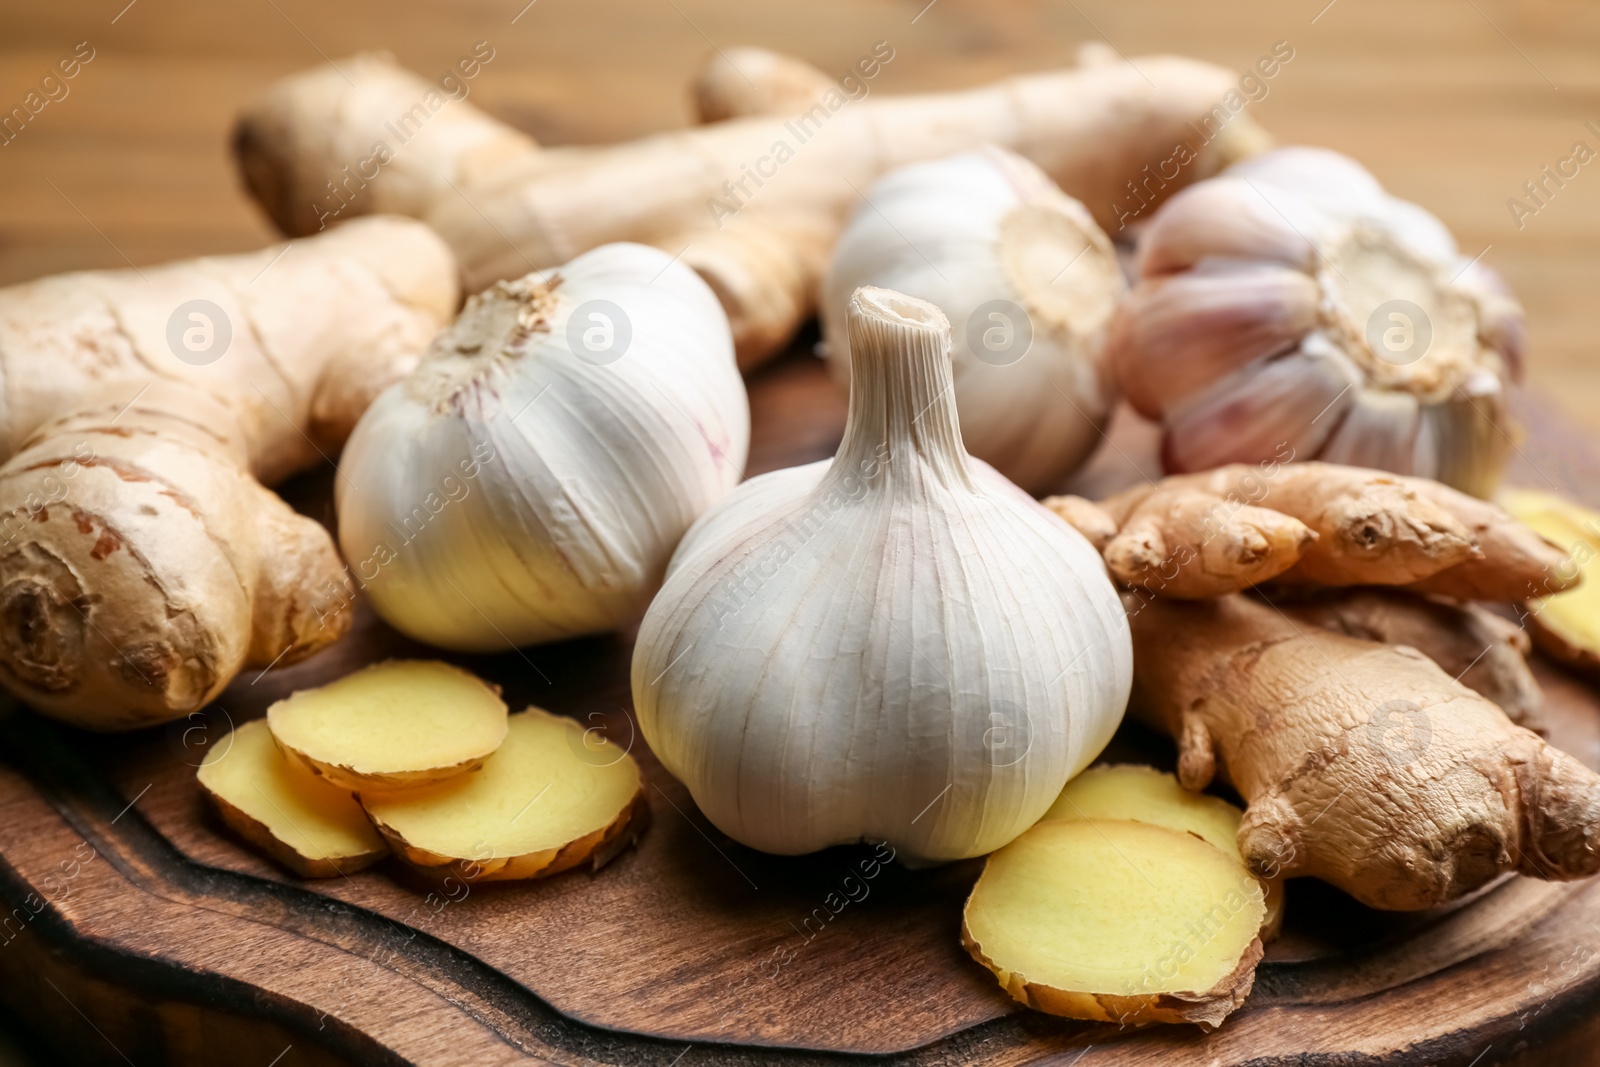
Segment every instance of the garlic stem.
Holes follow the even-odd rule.
[[[968,457],[962,443],[953,390],[949,323],[938,308],[885,289],[863,286],[853,297],[848,325],[852,354],[852,400],[843,439],[831,472],[844,477],[880,455],[884,443],[898,443],[912,451],[943,485],[975,489]],[[891,484],[897,465],[893,456],[890,465]]]

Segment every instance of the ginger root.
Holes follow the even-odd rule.
[[[1096,505],[1074,498],[1044,501],[1062,518],[1104,540],[1103,555],[1113,576],[1125,584],[1169,597],[1196,599],[1219,596],[1270,581],[1296,586],[1390,585],[1465,599],[1510,601],[1522,598],[1531,586],[1559,591],[1578,582],[1562,550],[1496,506],[1428,480],[1318,462],[1257,465],[1236,464],[1197,474],[1173,476],[1126,491]],[[1105,539],[1106,521],[1118,530]]]
[[[1448,601],[1395,589],[1360,588],[1327,591],[1304,599],[1279,600],[1276,605],[1294,620],[1371,641],[1411,647],[1429,658],[1446,673],[1497,704],[1512,721],[1533,731],[1543,733],[1543,694],[1525,659],[1532,647],[1526,630],[1476,604]]]
[[[274,741],[265,721],[258,720],[243,724],[212,746],[196,775],[201,788],[214,805],[222,821],[246,841],[304,878],[321,878],[347,875],[381,860],[390,851],[351,793],[320,778],[286,757]]]
[[[1259,935],[1266,915],[1261,885],[1234,856],[1189,833],[1132,820],[1043,820],[989,857],[963,911],[962,940],[971,955],[994,973],[1010,995],[1027,1006],[1056,1015],[1125,1024],[1189,1022],[1212,1030],[1245,1001],[1263,950]]]
[[[1143,187],[1139,196],[1162,197],[1260,147],[1262,136],[1248,118],[1236,117],[1208,139],[1199,134],[1217,103],[1235,87],[1236,73],[1197,61],[1165,55],[1016,77],[992,86],[952,93],[869,97],[852,103],[831,78],[793,59],[741,48],[735,73],[720,56],[697,82],[696,95],[703,118],[726,120],[616,146],[544,149],[463,101],[452,101],[387,155],[381,173],[368,180],[351,166],[372,156],[387,127],[435,89],[379,55],[359,56],[284,79],[248,107],[237,122],[234,146],[246,183],[283,232],[309,234],[330,218],[384,211],[410,215],[428,221],[456,251],[469,290],[566,262],[592,247],[621,240],[656,244],[697,269],[718,295],[731,319],[740,367],[751,367],[778,350],[812,311],[829,251],[859,196],[879,175],[907,163],[944,156],[992,142],[1028,156],[1111,230],[1128,211],[1128,185],[1180,148],[1191,157],[1175,179]]]
[[[1548,880],[1570,880],[1600,871],[1600,777],[1531,732],[1511,723],[1500,709],[1452,678],[1419,652],[1300,625],[1270,605],[1243,594],[1202,601],[1128,599],[1135,650],[1134,711],[1179,741],[1178,780],[1199,791],[1221,773],[1249,803],[1237,839],[1249,869],[1263,877],[1310,875],[1326,880],[1371,907],[1393,910],[1425,909],[1457,898],[1512,870]]]
[[[692,81],[690,92],[696,118],[701,123],[711,123],[743,118],[799,115],[808,110],[831,90],[838,91],[839,83],[808,63],[760,47],[736,46],[720,50],[707,59]]]
[[[274,738],[288,756],[338,786],[351,791],[393,789],[439,782],[479,768],[507,737],[507,709],[497,690],[465,671],[438,661],[387,661],[364,668],[321,687],[298,691],[270,707],[266,716]]]
[[[350,587],[328,532],[262,488],[334,454],[373,395],[404,374],[456,303],[454,266],[447,249],[422,224],[377,217],[274,249],[132,270],[66,274],[0,290],[0,371],[5,403],[0,419],[0,683],[45,713],[92,729],[125,729],[180,717],[212,700],[243,667],[293,663],[337,638],[349,627]]]

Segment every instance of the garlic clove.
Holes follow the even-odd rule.
[[[1293,353],[1241,369],[1169,414],[1162,444],[1163,462],[1171,472],[1199,471],[1235,462],[1253,462],[1267,456],[1283,460],[1313,457],[1336,428],[1361,378],[1354,364],[1315,331]]]
[[[1523,372],[1525,344],[1525,312],[1500,274],[1479,260],[1464,264],[1455,277],[1455,284],[1470,293],[1476,301],[1479,321],[1478,334],[1483,343],[1501,356],[1512,381],[1520,381]]]
[[[1421,419],[1420,405],[1413,395],[1402,392],[1365,388],[1356,390],[1342,420],[1317,455],[1320,460],[1352,466],[1370,468],[1408,475],[1415,473],[1414,462],[1418,458],[1417,441]]]
[[[953,398],[949,323],[935,305],[885,290],[863,287],[849,305],[851,404],[844,439],[834,460],[751,479],[714,508],[687,534],[638,633],[631,682],[644,738],[716,826],[746,845],[789,855],[860,840],[883,841],[908,863],[939,862],[993,851],[1044,814],[1062,783],[1107,744],[1125,704],[1131,670],[1125,617],[1099,557],[1080,535],[964,449]]]
[[[1342,153],[1316,146],[1286,146],[1240,161],[1229,168],[1226,175],[1262,185],[1270,185],[1286,191],[1337,217],[1348,220],[1358,217],[1363,210],[1388,196],[1376,178],[1362,165]]]
[[[1511,422],[1505,396],[1496,377],[1487,371],[1472,376],[1454,395],[1439,403],[1428,405],[1423,409],[1423,427],[1419,440],[1425,435],[1428,441],[1427,452],[1432,460],[1431,468],[1418,468],[1418,473],[1480,497],[1488,497],[1497,485],[1509,456],[1511,442],[1504,427]]]
[[[1306,206],[1287,203],[1281,193],[1275,202],[1243,178],[1224,177],[1194,185],[1175,195],[1152,219],[1140,236],[1136,261],[1139,273],[1146,278],[1185,270],[1207,259],[1235,259],[1270,262],[1309,273],[1317,261],[1315,240],[1325,225]]]
[[[1389,194],[1369,171],[1352,158],[1328,149],[1305,146],[1295,146],[1278,149],[1244,161],[1230,168],[1227,174],[1288,192],[1335,220],[1346,223],[1363,222],[1383,228],[1415,252],[1444,262],[1456,256],[1458,247],[1448,229],[1435,216],[1418,205]]]
[[[1230,172],[1293,192],[1335,220],[1347,223],[1361,222],[1382,227],[1414,251],[1443,262],[1457,255],[1457,244],[1447,228],[1427,209],[1389,194],[1366,169],[1353,159],[1327,149],[1308,147],[1289,147],[1246,161]]]
[[[1259,359],[1291,350],[1318,320],[1319,291],[1314,280],[1297,271],[1269,264],[1210,261],[1197,269],[1174,275],[1148,278],[1135,287],[1118,314],[1107,349],[1107,358],[1119,371],[1119,385],[1134,408],[1147,418],[1156,418],[1218,379]]]

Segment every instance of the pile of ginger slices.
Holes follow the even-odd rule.
[[[464,670],[436,661],[389,661],[369,666],[321,687],[299,691],[270,707],[265,719],[245,723],[213,746],[197,773],[199,783],[225,824],[245,840],[303,878],[347,875],[392,854],[411,867],[472,882],[546,877],[584,864],[602,865],[633,840],[644,823],[643,779],[632,756],[591,729],[533,706],[512,716],[497,690]]]

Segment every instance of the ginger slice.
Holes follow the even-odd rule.
[[[1092,766],[1068,782],[1055,802],[1040,821],[1130,820],[1190,833],[1226,852],[1237,850],[1235,839],[1242,811],[1222,799],[1184,789],[1174,776],[1143,765],[1124,764]]]
[[[1244,811],[1223,799],[1185,789],[1174,776],[1144,765],[1120,764],[1092,766],[1068,782],[1055,802],[1040,821],[1129,820],[1192,834],[1243,863],[1236,836]],[[1261,935],[1264,942],[1276,937],[1282,925],[1284,886],[1281,878],[1261,878],[1267,913]]]
[[[251,844],[304,878],[321,878],[347,874],[376,862],[390,852],[352,795],[284,756],[263,719],[240,726],[212,747],[197,772],[197,780],[226,825]]]
[[[370,819],[402,859],[418,868],[452,868],[451,872],[469,882],[544,877],[565,871],[591,859],[598,868],[633,839],[646,808],[640,769],[628,753],[569,719],[532,707],[511,717],[505,741],[475,773],[437,784],[398,792],[363,792],[359,798]]]
[[[1517,519],[1567,550],[1573,562],[1561,578],[1580,572],[1584,579],[1577,588],[1563,591],[1560,583],[1536,583],[1528,589],[1526,623],[1540,650],[1566,665],[1589,671],[1600,671],[1600,514],[1548,491],[1509,489],[1500,494],[1499,502]]]
[[[334,783],[351,790],[403,788],[437,782],[476,768],[499,746],[507,733],[507,709],[497,690],[466,671],[438,661],[390,661],[378,663],[317,688],[299,691],[271,706],[266,717],[274,737],[287,754]]]
[[[1261,887],[1236,858],[1189,833],[1127,820],[1052,820],[1039,823],[990,857],[965,906],[962,942],[1015,999],[1035,1009],[1072,1018],[1122,1023],[1189,1022],[1208,1030],[1217,1027],[1248,995],[1263,950],[1259,936],[1266,914]]]

